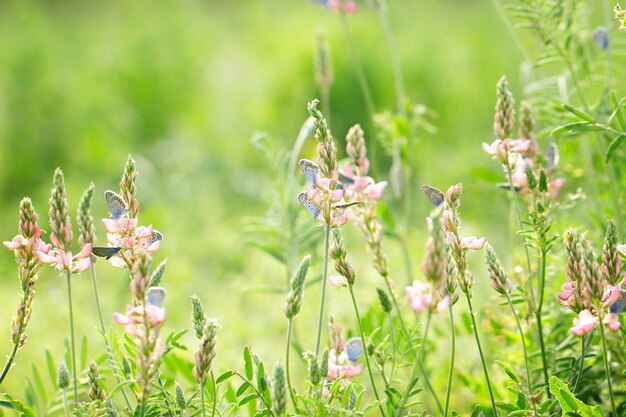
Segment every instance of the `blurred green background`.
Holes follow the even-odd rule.
[[[40,224],[47,230],[47,202],[54,167],[63,167],[71,206],[74,211],[83,190],[94,180],[97,192],[94,209],[101,243],[105,238],[99,219],[108,216],[102,196],[105,189],[116,189],[128,154],[136,160],[139,171],[140,224],[152,224],[166,236],[156,261],[168,257],[166,280],[168,320],[164,332],[190,326],[189,294],[198,293],[207,310],[222,323],[217,367],[237,366],[242,346],[249,342],[269,364],[279,359],[286,325],[282,311],[285,294],[247,291],[257,285],[281,286],[285,284],[284,267],[267,255],[244,244],[242,218],[265,215],[272,173],[249,141],[254,132],[266,131],[278,147],[290,147],[307,115],[306,102],[319,95],[313,76],[314,33],[323,27],[332,51],[335,79],[331,92],[332,129],[343,157],[344,135],[353,123],[368,123],[348,44],[337,14],[304,0],[158,1],[114,1],[97,4],[74,1],[0,2],[0,236],[9,241],[16,232],[20,198],[29,194],[41,216]],[[416,154],[418,184],[429,183],[445,190],[451,183],[464,182],[465,234],[484,235],[508,254],[508,213],[505,195],[492,189],[500,170],[482,151],[480,142],[491,141],[496,80],[507,73],[515,96],[521,98],[519,79],[521,56],[492,4],[486,1],[390,0],[390,19],[399,50],[408,97],[436,111],[437,134],[423,134]],[[65,279],[49,268],[41,271],[27,343],[18,355],[15,368],[1,389],[20,396],[31,362],[43,361],[45,348],[58,360],[64,355],[63,338],[68,332]],[[360,12],[348,17],[379,110],[396,106],[388,47],[376,15],[362,3]],[[10,319],[17,308],[19,288],[12,253],[5,249],[0,255],[0,354],[9,353]],[[85,274],[74,279],[78,335],[87,334],[93,355],[102,352],[103,344],[96,330],[97,321],[90,276]],[[126,276],[101,261],[97,264],[103,308],[110,325],[112,311],[122,311],[130,300]],[[347,226],[348,245],[364,283],[356,288],[363,303],[375,298],[374,285],[381,285],[370,268],[357,227]],[[418,272],[425,239],[423,218],[429,209],[426,199],[416,201],[410,239],[414,270]],[[309,288],[298,333],[306,348],[313,343],[308,330],[315,322],[319,286]],[[345,292],[331,291],[328,310],[353,329]],[[406,282],[397,244],[388,240],[392,268],[401,291]],[[378,179],[388,179],[389,160],[381,157]],[[477,280],[477,299],[486,299],[488,282]],[[310,138],[302,156],[313,158],[315,143]],[[314,255],[313,271],[321,270],[320,250]],[[194,350],[191,333],[183,339]]]

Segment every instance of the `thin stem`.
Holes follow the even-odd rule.
[[[528,358],[526,346],[524,333],[520,321],[510,297],[509,293],[505,291],[505,295],[509,306],[515,319],[522,343],[524,358],[527,379],[528,391],[529,395],[532,395],[532,389],[531,376]]]
[[[293,326],[293,318],[289,318],[288,323],[286,350],[285,368],[286,374],[287,384],[294,411],[296,414],[297,404],[295,397],[293,388],[291,383],[290,372],[290,358],[291,338]]]
[[[20,334],[20,338],[18,338],[16,343],[13,344],[13,347],[1,375],[0,376],[0,385],[8,373],[9,370],[15,357],[17,351],[19,347],[19,341],[21,337],[21,332]]]
[[[212,410],[211,417],[215,417],[217,405],[217,388],[213,371],[212,368],[210,372],[212,384],[212,392],[213,396],[212,403]]]
[[[67,390],[65,389],[63,389],[63,396],[64,406],[65,416],[68,417],[69,417],[69,409],[67,397]]]
[[[329,254],[328,256],[329,246],[330,225],[326,225],[325,233],[324,254],[324,262],[322,278],[322,286],[320,302],[318,324],[316,340],[315,351],[315,357],[317,358],[319,351],[321,341],[321,337],[322,323],[324,319],[324,308],[326,288],[327,280],[328,266],[328,262]]]
[[[203,380],[200,384],[200,392],[201,402],[202,416],[205,417],[206,417],[205,404],[204,382]]]
[[[584,333],[581,339],[581,351],[580,364],[575,383],[572,391],[574,395],[577,393],[577,388],[582,376],[583,371],[584,367],[585,353],[585,337]]]
[[[449,369],[447,383],[445,401],[444,412],[443,416],[447,417],[449,408],[449,402],[451,391],[452,378],[453,374],[455,358],[456,342],[453,311],[452,310],[452,303],[450,302],[448,307],[449,313],[450,328],[451,338],[451,348]]]
[[[405,269],[407,277],[407,285],[412,285],[413,281],[413,275],[411,262],[411,258],[410,254],[406,240],[406,237],[402,236],[399,239],[401,245],[403,257],[405,265]]]
[[[411,338],[408,331],[402,316],[396,296],[390,285],[389,278],[383,274],[383,278],[387,286],[388,292],[390,296],[400,323],[400,327],[410,349],[414,356],[415,362],[411,380],[417,375],[418,367],[422,371],[422,375],[427,389],[432,396],[440,413],[443,413],[443,408],[430,382],[427,372],[424,372],[424,369],[419,359],[419,354],[415,349],[411,342]],[[421,339],[423,344],[425,339]]]
[[[370,380],[373,390],[381,415],[384,417],[386,416],[379,397],[376,386],[371,369],[369,358],[369,354],[367,350],[367,345],[365,340],[364,333],[359,312],[353,288],[352,286],[349,286],[349,289],[355,313],[359,329],[359,332],[363,347],[365,360]]]
[[[73,381],[74,401],[76,407],[78,404],[77,373],[76,369],[75,346],[74,326],[73,317],[73,312],[71,290],[71,273],[68,269],[66,272],[67,282],[67,289],[69,312],[70,331],[71,345],[71,357],[72,363]]]
[[[416,354],[416,358],[409,382],[406,387],[401,400],[398,406],[396,413],[396,417],[401,417],[404,407],[409,395],[411,387],[411,383],[414,379],[421,364],[421,358],[424,351],[426,341],[430,325],[432,313],[430,308],[427,313],[426,323],[425,323],[423,335],[421,341],[419,350]],[[424,376],[427,373],[423,372]]]
[[[498,416],[496,405],[492,389],[488,372],[481,345],[476,322],[475,315],[472,304],[470,294],[467,292],[465,293],[469,309],[474,334],[482,365],[489,393],[491,403],[494,415],[496,417]]]
[[[102,333],[106,347],[107,351],[107,356],[111,348],[106,335],[106,331],[103,318],[99,297],[97,286],[97,280],[95,268],[95,265],[92,258],[91,268],[92,280],[93,286],[98,315]],[[124,386],[122,386],[120,390],[129,409],[132,409],[130,402],[126,394]],[[118,384],[122,381],[121,380],[116,371],[114,367],[112,367],[112,371],[115,377]]]
[[[395,372],[396,355],[396,351],[395,332],[392,318],[391,313],[387,313],[390,329],[390,335],[392,351],[392,367],[390,375],[390,378],[393,379]]]
[[[617,417],[617,410],[615,402],[614,395],[612,387],[611,377],[606,340],[604,329],[604,325],[600,322],[600,330],[602,342],[603,354],[604,364],[608,387],[611,402],[612,410],[612,415]]]
[[[511,23],[502,7],[501,6],[498,0],[491,0],[493,5],[507,29],[515,44],[525,61],[531,62],[531,58],[529,54],[520,39],[517,32]]]
[[[549,388],[549,380],[547,367],[547,363],[543,333],[542,320],[541,315],[544,297],[545,285],[546,261],[546,252],[541,248],[540,266],[539,271],[540,271],[539,282],[540,285],[539,290],[537,308],[535,311],[536,320],[541,352],[544,378],[546,392],[548,396],[550,395]]]

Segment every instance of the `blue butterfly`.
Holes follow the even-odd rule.
[[[438,189],[429,185],[424,184],[426,185],[422,185],[422,189],[426,196],[432,204],[436,207],[440,206],[444,202],[445,198],[444,193]]]
[[[314,162],[310,160],[306,159],[301,159],[299,163],[300,168],[304,175],[307,180],[312,188],[316,188],[316,178],[319,173],[319,166]]]
[[[626,289],[621,289],[620,296],[618,300],[608,308],[610,313],[619,314],[626,308]]]
[[[319,219],[318,218],[321,212],[321,210],[315,203],[315,202],[308,197],[306,192],[301,192],[297,197],[299,201],[310,214],[312,214],[315,219]]]
[[[121,247],[110,247],[94,246],[92,249],[92,254],[98,257],[102,257],[107,259],[108,260],[109,259],[118,253],[121,249]]]
[[[364,352],[364,348],[360,337],[353,337],[346,342],[344,350],[345,350],[348,359],[353,365],[357,360]]]
[[[157,307],[162,307],[165,295],[165,289],[161,287],[150,287],[146,292],[146,299],[147,303],[153,305]]]
[[[110,219],[118,219],[129,212],[127,205],[123,198],[118,194],[110,190],[106,190],[104,194],[107,205],[110,212]]]

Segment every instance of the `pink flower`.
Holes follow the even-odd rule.
[[[447,295],[445,297],[438,301],[435,310],[438,313],[440,313],[447,310],[450,305],[450,297],[451,296]]]
[[[105,229],[108,233],[116,235],[121,235],[125,234],[130,233],[137,227],[137,218],[121,218],[117,219],[102,219]]]
[[[461,244],[463,249],[470,250],[478,250],[482,249],[485,243],[485,237],[477,238],[473,236],[471,236],[469,237],[462,238]]]
[[[3,243],[5,247],[11,250],[17,250],[25,247],[28,248],[34,252],[48,253],[52,246],[51,244],[45,244],[41,239],[41,229],[37,226],[33,226],[35,227],[33,236],[30,240],[21,235],[17,235],[10,241],[4,241]]]
[[[567,282],[561,286],[562,292],[558,296],[558,303],[566,307],[572,307],[575,303],[575,299],[576,291],[575,293],[576,282]]]
[[[382,181],[371,186],[366,189],[366,193],[367,197],[373,200],[377,201],[381,199],[382,195],[388,184],[386,181]]]
[[[137,325],[143,323],[144,317],[144,306],[140,305],[136,307],[132,307],[128,304],[126,314],[114,313],[114,318],[116,322],[124,327],[127,334],[134,337],[140,337],[139,331]],[[165,308],[150,304],[145,307],[145,315],[150,328],[157,329],[166,321],[166,313]]]
[[[561,178],[551,180],[548,185],[549,185],[549,189],[551,196],[552,200],[558,198],[561,189],[565,182],[565,179]]]
[[[415,280],[412,286],[406,287],[406,291],[408,296],[410,305],[417,314],[429,308],[432,300],[432,296],[430,293],[430,287],[427,283]]]
[[[355,13],[358,9],[354,1],[350,0],[328,0],[328,8],[331,10],[339,10],[341,7],[345,13]]]
[[[623,284],[623,281],[615,285],[607,284],[607,290],[603,293],[602,300],[604,307],[608,307],[615,303],[619,300],[621,293],[621,288]]]
[[[348,285],[346,278],[340,275],[332,275],[328,277],[328,283],[336,287],[347,287]]]
[[[582,336],[586,334],[591,332],[597,323],[597,318],[593,316],[589,310],[583,310],[579,313],[579,317],[574,319],[574,326],[570,330],[574,335],[578,336]]]
[[[37,251],[37,255],[41,263],[53,265],[60,270],[70,271],[72,273],[79,273],[89,269],[91,262],[91,253],[92,245],[90,244],[86,244],[79,253],[73,256],[71,251],[65,252],[54,248],[49,254],[42,251]]]
[[[364,369],[364,365],[362,364],[355,365],[350,363],[348,359],[345,351],[343,351],[338,355],[336,349],[332,349],[329,351],[328,370],[327,379],[332,380],[339,378],[352,378],[361,374]]]
[[[620,325],[620,323],[618,315],[614,313],[610,313],[606,315],[605,314],[603,321],[604,324],[608,326],[610,330],[615,332],[619,329]]]

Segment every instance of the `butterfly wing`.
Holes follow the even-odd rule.
[[[351,363],[355,363],[360,356],[364,353],[364,349],[362,341],[359,337],[353,337],[346,342],[345,347],[345,351],[348,359]]]
[[[305,177],[313,189],[316,187],[316,177],[319,173],[319,169],[318,165],[314,162],[310,160],[306,159],[301,159],[299,163],[301,171],[302,171]]]
[[[316,220],[321,212],[321,209],[308,197],[306,192],[301,192],[298,196],[298,200],[309,213],[312,214]]]
[[[122,197],[118,194],[110,190],[104,192],[105,198],[110,214],[111,219],[117,219],[121,218],[124,214],[128,213],[128,208],[126,203]]]
[[[622,289],[620,292],[620,296],[618,300],[608,308],[610,313],[619,314],[623,311],[626,306],[626,289]]]
[[[363,203],[362,201],[352,201],[350,202],[337,203],[335,204],[333,206],[334,209],[343,209],[356,205]]]
[[[165,289],[161,287],[150,287],[146,292],[146,301],[151,304],[157,307],[162,307],[165,295]]]
[[[94,246],[92,249],[92,254],[98,257],[100,257],[104,258],[108,260],[109,259],[118,253],[121,249],[120,247],[104,247]]]
[[[546,170],[552,170],[556,169],[559,163],[560,156],[559,155],[558,145],[554,142],[550,144],[548,149],[545,154],[546,166],[545,165]]]
[[[149,244],[152,244],[157,241],[161,241],[163,240],[163,236],[159,231],[155,230],[153,230],[150,237],[149,242]]]
[[[432,186],[424,184],[426,185],[422,185],[422,189],[426,196],[432,204],[436,207],[440,206],[444,202],[445,198],[444,193],[440,190]]]

